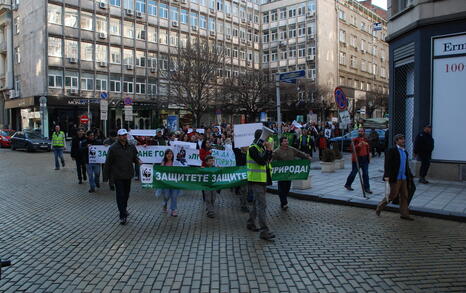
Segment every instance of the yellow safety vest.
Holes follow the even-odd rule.
[[[65,145],[65,135],[63,131],[60,131],[58,134],[54,131],[52,135],[52,146],[55,147],[64,147]]]
[[[309,135],[308,134],[306,138],[307,142],[307,145],[310,146],[311,136]],[[300,147],[302,143],[302,140],[303,136],[302,134],[299,138],[299,146],[297,147]]]
[[[265,165],[261,165],[257,163],[252,158],[250,155],[250,151],[249,150],[254,147],[255,148],[261,153],[265,151],[260,147],[255,144],[252,144],[248,150],[247,155],[247,178],[248,182],[255,182],[266,183],[267,181],[267,166]]]

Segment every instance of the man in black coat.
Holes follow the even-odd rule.
[[[431,135],[432,131],[431,125],[426,125],[421,133],[416,137],[414,145],[414,154],[418,161],[421,161],[421,165],[419,173],[420,178],[418,182],[425,184],[429,183],[425,178],[429,169],[432,152],[434,148],[434,140]]]
[[[390,192],[388,200],[385,198],[377,205],[376,212],[378,217],[385,206],[399,196],[401,219],[408,220],[414,220],[409,216],[408,203],[408,181],[412,180],[412,174],[409,168],[409,156],[405,149],[405,138],[403,134],[399,134],[394,137],[395,147],[389,149],[385,158],[384,171],[384,180],[389,182],[390,186]]]
[[[86,139],[84,135],[84,130],[81,128],[77,131],[76,136],[73,137],[71,147],[71,155],[72,159],[76,162],[77,173],[78,179],[80,184],[87,180],[86,171],[87,173],[86,162],[86,158],[87,154],[82,144]]]

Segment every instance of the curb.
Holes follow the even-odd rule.
[[[318,202],[341,205],[357,207],[364,208],[373,209],[375,215],[375,204],[368,203],[363,199],[357,199],[343,200],[338,197],[332,196],[323,197],[315,195],[306,195],[290,191],[288,196],[295,199]],[[444,212],[437,210],[422,208],[410,208],[410,214],[412,215],[428,217],[441,219],[462,222],[466,222],[466,216],[460,213]],[[395,212],[397,213],[400,211],[396,205],[389,204],[384,210],[385,211]],[[275,194],[278,194],[278,190],[271,188],[267,188],[267,192]]]

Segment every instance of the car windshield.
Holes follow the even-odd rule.
[[[28,139],[42,139],[42,136],[39,134],[32,132],[29,132],[25,133],[25,134]]]
[[[11,136],[16,132],[9,130],[0,130],[0,135],[3,136]]]

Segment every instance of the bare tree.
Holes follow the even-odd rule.
[[[274,104],[270,102],[273,97],[273,84],[267,79],[267,75],[261,70],[249,70],[241,74],[234,76],[225,81],[223,89],[224,97],[223,105],[237,113],[240,113],[245,115],[248,122],[253,121],[257,117],[259,113],[273,108]]]
[[[171,62],[169,70],[162,72],[162,77],[168,81],[168,94],[169,98],[173,98],[173,103],[184,108],[192,114],[195,125],[200,128],[201,118],[209,107],[213,103],[218,85],[217,77],[219,68],[221,68],[223,61],[223,52],[219,52],[215,46],[211,47],[207,41],[192,44],[188,42],[187,47],[179,49],[178,54]]]
[[[366,109],[366,116],[370,118],[373,118],[374,110],[379,109],[383,111],[387,109],[388,105],[388,95],[387,95],[380,91],[376,91],[374,92],[369,92],[367,93],[364,105]]]

